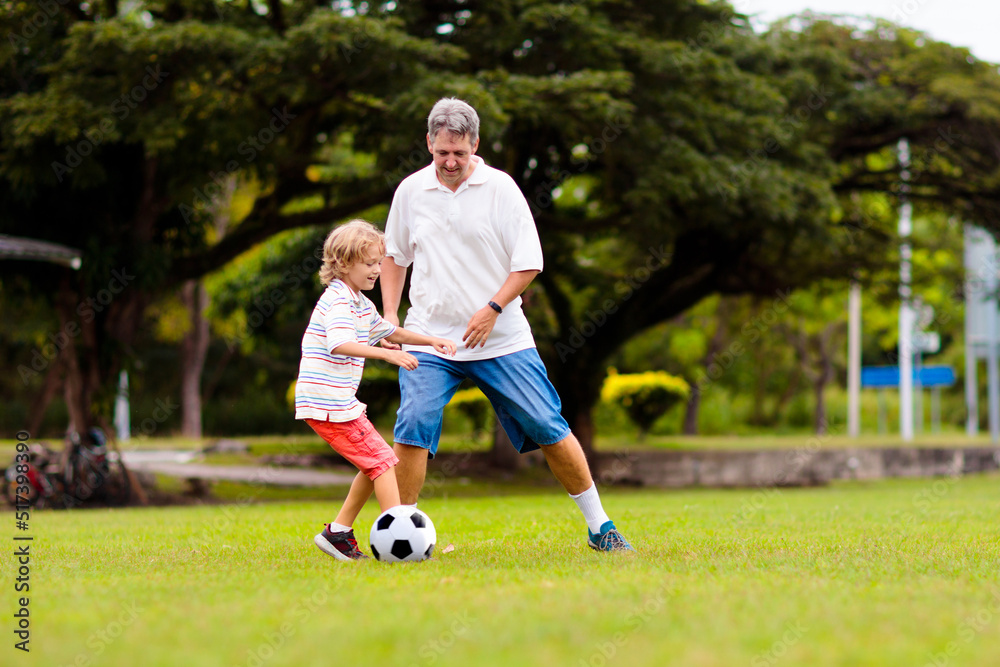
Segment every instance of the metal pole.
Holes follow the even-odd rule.
[[[982,283],[974,268],[974,252],[975,236],[972,225],[964,224],[964,247],[966,280],[965,285],[966,306],[965,322],[965,399],[967,412],[966,425],[967,436],[974,437],[979,433],[978,383],[977,379],[978,355],[975,338],[975,325],[972,317],[980,297],[979,290]]]
[[[922,367],[922,351],[917,350],[914,355],[914,378],[913,382],[914,420],[914,430],[915,434],[922,434],[924,422],[924,410],[923,397],[924,391],[920,375]]]
[[[941,395],[941,391],[940,387],[936,386],[931,389],[931,424],[932,432],[936,434],[940,433],[941,429],[941,409],[940,405]]]
[[[1000,368],[998,368],[998,316],[995,289],[989,295],[990,305],[988,319],[987,363],[988,385],[988,407],[991,442],[995,444],[1000,443]]]
[[[900,301],[899,326],[900,414],[900,432],[902,440],[908,442],[913,440],[913,399],[912,336],[914,320],[911,302],[911,249],[909,238],[912,231],[912,204],[908,201],[910,153],[908,139],[901,139],[898,144],[898,150],[900,166],[900,197],[901,201],[898,228],[900,239],[900,278],[899,293]]]
[[[851,282],[849,297],[848,376],[848,435],[856,439],[860,434],[860,403],[861,339],[861,287],[859,283]]]
[[[118,442],[127,442],[130,438],[130,414],[129,397],[128,374],[126,370],[120,370],[118,389],[115,402],[114,413],[114,423]]]

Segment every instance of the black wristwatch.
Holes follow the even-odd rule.
[[[491,308],[495,310],[498,314],[502,313],[502,308],[498,304],[493,301],[489,301],[488,304]]]

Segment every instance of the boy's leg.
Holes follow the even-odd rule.
[[[359,472],[352,483],[348,494],[336,518],[334,523],[350,528],[353,524],[365,504],[370,497],[375,486],[365,473]]]
[[[425,479],[428,459],[428,450],[421,447],[402,444],[397,442],[394,446],[394,451],[399,460],[396,469],[396,480],[398,484],[399,499],[401,503],[411,505],[416,504]]]
[[[389,468],[379,476],[372,482],[375,494],[380,506],[380,510],[383,512],[400,504],[400,493],[395,472],[393,468]]]

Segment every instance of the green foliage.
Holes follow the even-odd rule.
[[[448,404],[447,409],[457,410],[467,418],[472,426],[473,434],[477,436],[490,428],[492,424],[493,411],[491,403],[484,393],[478,387],[474,386],[456,392]]]
[[[481,155],[513,176],[532,206],[546,253],[546,270],[525,296],[534,331],[571,422],[582,423],[598,400],[603,372],[624,342],[646,331],[668,343],[661,363],[641,362],[695,380],[716,332],[751,321],[754,305],[740,302],[729,325],[707,305],[681,323],[672,321],[714,294],[763,297],[821,281],[859,280],[889,296],[898,174],[892,149],[903,135],[913,146],[912,193],[920,220],[962,219],[1000,230],[996,161],[1000,122],[1000,74],[962,50],[885,22],[862,26],[823,16],[800,17],[759,36],[726,3],[694,0],[449,3],[317,3],[291,0],[282,2],[170,2],[74,4],[54,12],[27,34],[24,28],[40,10],[32,3],[7,3],[0,19],[0,80],[0,223],[4,232],[63,242],[84,251],[84,267],[77,275],[31,265],[16,280],[10,267],[0,266],[3,288],[20,279],[40,306],[23,338],[44,341],[52,331],[54,294],[74,306],[106,288],[112,271],[125,267],[136,279],[89,325],[77,355],[86,392],[106,408],[118,368],[137,364],[144,326],[153,320],[168,339],[181,331],[165,301],[145,318],[142,313],[188,279],[212,275],[214,334],[271,376],[272,386],[284,388],[293,375],[288,358],[313,300],[311,277],[287,274],[307,260],[310,240],[347,216],[362,215],[380,222],[396,182],[427,162],[422,122],[435,98],[457,94],[476,105],[483,120]],[[238,177],[243,202],[224,237],[213,226],[221,183]],[[751,357],[767,358],[777,347],[754,347],[720,380],[730,388],[745,384]],[[939,270],[949,269],[949,247],[916,247],[915,259]],[[925,298],[942,312],[958,313],[948,289],[927,288]],[[21,343],[9,355],[15,367],[31,357],[33,345]],[[793,384],[786,375],[760,383],[772,395]],[[869,348],[885,349],[892,335],[887,333]],[[279,237],[295,227],[314,231]]]
[[[621,403],[630,417],[639,427],[641,436],[647,433],[657,419],[675,405],[689,396],[690,387],[684,380],[662,371],[619,375],[615,369],[611,369],[602,387],[601,398],[607,402],[616,401]]]

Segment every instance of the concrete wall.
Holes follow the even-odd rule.
[[[821,485],[835,479],[876,479],[892,477],[919,477],[952,476],[1000,470],[1000,448],[979,447],[959,448],[861,448],[825,449],[804,447],[795,450],[660,451],[601,453],[597,455],[594,467],[598,483],[659,487],[740,487]]]

